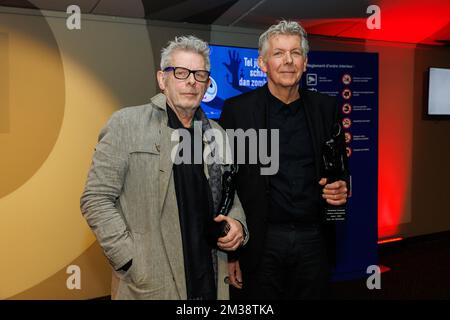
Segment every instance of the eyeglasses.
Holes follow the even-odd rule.
[[[166,72],[169,71],[173,71],[174,77],[177,79],[183,80],[188,78],[189,77],[192,72],[196,81],[205,83],[206,82],[207,82],[209,78],[210,72],[205,70],[190,70],[186,68],[180,67],[169,67],[171,66],[167,67],[162,71]]]

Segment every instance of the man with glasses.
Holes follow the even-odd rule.
[[[192,36],[175,38],[161,52],[161,70],[157,72],[157,80],[162,93],[156,95],[145,105],[123,109],[115,113],[101,132],[84,192],[81,198],[81,209],[113,269],[112,297],[116,299],[227,299],[229,287],[226,281],[227,271],[227,251],[233,251],[246,243],[247,237],[245,217],[238,198],[234,198],[234,203],[227,216],[216,216],[221,199],[222,175],[229,162],[223,157],[211,162],[203,160],[203,152],[212,142],[206,136],[207,130],[216,129],[225,137],[224,131],[214,122],[206,118],[199,105],[210,83],[209,76],[210,72],[209,49],[207,43]],[[210,226],[219,222],[228,223],[229,232],[212,244],[207,236]],[[196,156],[195,140],[202,144],[200,157]],[[174,163],[173,155],[180,153],[184,161]],[[176,147],[189,140],[188,149],[181,150]]]

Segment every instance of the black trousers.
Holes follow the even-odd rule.
[[[258,268],[253,273],[243,273],[243,287],[242,292],[232,291],[232,298],[245,299],[266,299],[273,300],[296,299],[324,299],[328,298],[330,271],[325,242],[322,231],[319,225],[302,226],[291,224],[269,224],[267,232],[265,247]]]

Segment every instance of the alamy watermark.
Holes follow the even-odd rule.
[[[258,130],[252,129],[245,130],[241,129],[228,129],[225,131],[213,128],[207,130],[202,134],[202,121],[194,121],[193,129],[194,129],[193,140],[188,129],[178,129],[173,132],[170,140],[177,143],[173,148],[171,152],[171,159],[174,164],[199,164],[203,163],[210,164],[214,163],[223,164],[229,164],[233,162],[237,164],[261,164],[261,175],[273,175],[277,173],[279,168],[279,129],[262,129]]]
[[[79,6],[77,5],[71,5],[67,7],[66,13],[71,15],[67,17],[66,22],[66,27],[70,30],[80,30],[81,28],[81,10]]]
[[[70,275],[66,280],[66,287],[70,290],[81,290],[81,270],[79,266],[77,265],[69,265],[66,270],[66,273]]]
[[[367,267],[366,273],[371,275],[367,278],[366,283],[366,285],[369,290],[377,289],[381,289],[381,270],[379,266],[377,265],[371,265]]]
[[[368,5],[366,12],[368,14],[372,14],[367,18],[366,23],[366,25],[369,30],[372,30],[377,29],[377,30],[381,29],[381,10],[379,6],[375,5],[370,5],[369,7]]]

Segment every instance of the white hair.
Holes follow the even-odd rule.
[[[204,59],[206,71],[210,71],[210,60],[209,56],[210,54],[210,50],[208,44],[204,41],[194,36],[190,35],[191,36],[185,36],[175,37],[175,40],[169,41],[167,46],[161,50],[161,59],[160,64],[161,70],[163,70],[171,65],[171,57],[173,53],[178,50],[187,51],[197,53],[201,55]]]
[[[259,39],[259,54],[264,57],[267,50],[268,44],[269,39],[273,36],[278,35],[297,35],[301,38],[302,55],[306,58],[309,51],[309,47],[306,30],[296,21],[292,21],[282,20],[277,24],[273,25],[262,34]]]

